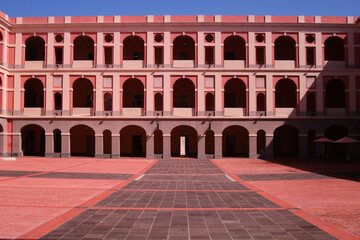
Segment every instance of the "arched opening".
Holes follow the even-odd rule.
[[[176,127],[171,131],[171,156],[177,157],[181,156],[182,157],[197,157],[198,146],[198,142],[197,131],[192,127],[184,125]]]
[[[246,87],[244,83],[241,79],[233,78],[229,80],[225,84],[224,88],[225,100],[225,108],[246,108]]]
[[[55,129],[53,132],[53,137],[54,149],[54,153],[61,153],[61,131],[59,129]]]
[[[195,86],[191,80],[185,78],[181,78],[176,81],[173,86],[173,107],[178,108],[195,108]]]
[[[79,36],[74,39],[74,60],[94,60],[94,41],[91,37],[87,36]]]
[[[205,133],[205,154],[214,154],[214,150],[215,146],[214,141],[214,132],[211,130],[207,130]]]
[[[325,153],[327,157],[333,158],[344,157],[346,153],[346,144],[336,143],[325,143]],[[324,133],[324,137],[325,137],[334,141],[335,141],[348,135],[348,131],[345,127],[337,125],[334,125],[327,128]]]
[[[275,41],[275,60],[296,60],[296,44],[294,39],[288,36],[279,36]]]
[[[345,108],[346,106],[345,86],[343,82],[339,79],[332,79],[326,84],[325,91],[325,107],[328,108]]]
[[[62,94],[58,92],[54,94],[54,100],[55,110],[62,110]]]
[[[92,128],[85,125],[76,125],[70,129],[71,154],[71,156],[83,156],[94,157],[95,155],[95,133],[93,129]]]
[[[307,99],[307,111],[308,115],[314,115],[316,112],[316,99],[315,94],[311,93],[308,93],[307,96],[306,101]]]
[[[126,60],[144,60],[144,42],[142,38],[138,36],[129,36],[125,38],[123,42],[123,59]]]
[[[274,132],[273,144],[274,148],[274,156],[277,157],[294,157],[298,156],[299,152],[298,147],[299,142],[298,135],[298,130],[294,127],[288,125],[284,125],[277,128]]]
[[[93,85],[90,80],[89,80],[85,78],[78,78],[73,84],[73,107],[84,108],[92,108],[93,106]]]
[[[283,78],[276,83],[275,90],[275,107],[278,108],[296,108],[297,104],[297,89],[296,85],[292,80],[285,78]]]
[[[23,155],[26,156],[44,156],[45,154],[45,132],[43,128],[38,125],[32,124],[24,126],[21,130],[22,147]]]
[[[242,37],[238,36],[228,36],[224,41],[224,60],[245,60],[246,58],[246,45],[245,41]]]
[[[344,61],[345,59],[344,48],[344,44],[343,40],[340,37],[334,36],[327,38],[324,43],[325,47],[325,60],[332,61]]]
[[[190,37],[185,35],[186,36],[179,36],[174,39],[173,44],[173,60],[195,60],[195,44],[194,40]]]
[[[155,111],[163,111],[163,98],[161,93],[156,93],[155,96]]]
[[[44,39],[38,36],[34,36],[28,38],[25,43],[25,61],[44,61],[45,59],[45,43]]]
[[[265,95],[262,93],[258,93],[257,96],[257,111],[265,111]]]
[[[214,98],[214,94],[210,93],[207,93],[205,99],[206,112],[207,111],[214,111],[214,103],[215,105]]]
[[[264,130],[260,130],[258,131],[257,132],[257,154],[263,155],[266,151],[266,134]]]
[[[146,133],[144,129],[138,126],[132,125],[131,126],[127,126],[121,129],[120,134],[120,156],[141,157],[145,157],[146,155]]]
[[[316,134],[315,130],[309,130],[307,136],[307,145],[308,153],[309,155],[313,155],[316,154],[316,143],[313,141],[316,140]]]
[[[112,94],[110,93],[105,93],[104,96],[104,111],[112,111]]]
[[[112,139],[111,132],[110,130],[107,130],[103,131],[103,154],[111,154],[112,152]]]
[[[229,126],[223,130],[222,137],[222,142],[223,156],[226,157],[248,157],[249,153],[248,148],[249,150],[249,132],[244,127],[240,126]]]
[[[135,78],[129,78],[131,79],[126,80],[123,85],[123,107],[126,108],[143,108],[144,106],[144,87],[143,83],[139,80]]]
[[[3,36],[1,32],[0,33],[0,42],[4,41],[3,40]]]
[[[30,107],[31,108],[42,108],[44,104],[44,88],[43,84],[40,80],[35,78],[31,78],[26,81],[24,85],[25,92],[24,103],[24,107],[26,108]]]
[[[163,154],[163,132],[160,130],[155,130],[154,133],[154,154]]]

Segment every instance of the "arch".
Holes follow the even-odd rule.
[[[54,104],[55,110],[62,110],[62,94],[60,92],[56,92],[54,95]]]
[[[71,156],[83,156],[94,157],[95,155],[95,134],[94,130],[90,127],[86,125],[76,125],[71,128],[70,131],[71,152]]]
[[[45,42],[43,38],[38,36],[34,36],[27,38],[27,40],[25,42],[25,61],[44,61],[45,59]]]
[[[73,107],[88,108],[92,108],[93,106],[93,85],[91,81],[85,78],[80,78],[76,80],[75,80],[73,84]]]
[[[275,129],[274,134],[273,142],[274,152],[274,156],[277,157],[294,157],[298,156],[299,152],[299,146],[298,131],[295,127],[288,125],[284,125]]]
[[[206,112],[207,111],[214,111],[214,107],[215,103],[214,98],[214,94],[212,93],[207,93],[205,99]]]
[[[143,108],[144,106],[144,86],[142,82],[138,79],[134,78],[130,78],[125,81],[123,85],[123,107],[128,108]]]
[[[275,41],[275,60],[296,60],[296,44],[295,40],[291,37],[287,36],[279,36]]]
[[[278,108],[296,108],[297,104],[297,89],[296,85],[292,80],[287,78],[283,78],[276,83],[275,88],[275,107]]]
[[[45,154],[45,133],[44,129],[40,126],[35,124],[25,125],[21,130],[22,147],[23,155],[26,156],[44,156]]]
[[[205,154],[214,154],[215,150],[215,146],[214,131],[213,131],[209,129],[205,132]]]
[[[94,60],[94,40],[90,37],[85,35],[83,36],[79,36],[75,38],[73,42],[74,46],[74,60]]]
[[[103,154],[111,154],[112,152],[112,135],[110,130],[104,130],[103,133]]]
[[[266,110],[265,95],[264,93],[258,93],[257,96],[257,111],[264,111]]]
[[[104,111],[112,111],[112,94],[110,93],[105,93],[104,96]]]
[[[155,130],[154,133],[154,154],[163,154],[163,132],[160,130]]]
[[[325,107],[328,108],[345,108],[346,106],[345,84],[339,79],[332,79],[326,84],[325,91]]]
[[[248,157],[249,151],[248,153],[249,145],[249,133],[247,129],[241,126],[236,125],[232,125],[224,129],[222,133],[222,142],[223,156],[226,157]]]
[[[54,153],[61,153],[61,145],[62,147],[61,140],[61,131],[59,129],[55,129],[53,132],[53,139],[54,149]]]
[[[42,81],[36,78],[29,78],[24,84],[25,93],[24,100],[24,107],[41,108],[44,106],[44,87]]]
[[[310,115],[314,115],[316,112],[316,98],[314,93],[308,93],[306,98],[307,100],[307,113]]]
[[[340,37],[334,36],[327,38],[324,43],[324,50],[325,60],[332,61],[344,61],[345,59],[344,41]]]
[[[163,97],[161,93],[156,93],[154,97],[155,99],[155,111],[163,111]]]
[[[265,131],[261,129],[257,131],[257,154],[263,155],[262,154],[266,152],[266,135]],[[259,156],[261,157],[263,156]]]
[[[324,132],[324,137],[328,138],[334,141],[335,141],[348,135],[348,130],[346,127],[339,125],[332,125],[327,128]],[[346,153],[346,144],[325,143],[325,155],[332,158],[333,157],[335,158],[340,157],[344,157]]]
[[[313,155],[316,154],[316,143],[313,141],[316,140],[316,134],[315,130],[309,130],[307,136],[307,150],[309,155]]]
[[[173,107],[188,108],[195,108],[195,87],[194,83],[190,80],[186,78],[177,79],[173,86]]]
[[[195,60],[195,41],[189,36],[185,35],[183,36],[179,36],[174,39],[173,44],[173,60]]]
[[[171,156],[178,157],[178,156],[191,157],[197,157],[198,146],[198,142],[197,131],[193,127],[185,125],[181,125],[176,127],[172,129],[171,134]]]
[[[246,43],[244,39],[242,37],[238,36],[228,36],[224,41],[224,60],[246,60]]]
[[[125,38],[123,42],[123,59],[126,60],[144,60],[144,41],[141,37],[137,36],[129,36]]]
[[[228,80],[225,85],[224,88],[224,94],[225,102],[224,107],[227,108],[246,108],[246,86],[244,82],[240,79],[236,78],[231,78],[233,79]]]
[[[141,157],[145,157],[146,155],[146,132],[142,127],[134,125],[130,125],[125,127],[121,129],[120,134],[120,156]]]

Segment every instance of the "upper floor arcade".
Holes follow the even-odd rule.
[[[178,16],[155,16],[129,17],[122,16],[106,17],[99,17],[84,17],[12,18],[4,19],[0,31],[0,58],[3,65],[12,68],[38,69],[49,68],[115,68],[128,69],[157,68],[221,68],[226,69],[267,68],[285,69],[304,68],[331,68],[360,67],[360,32],[356,17],[306,17],[298,16],[281,18],[274,16],[190,16],[186,18],[178,18]]]

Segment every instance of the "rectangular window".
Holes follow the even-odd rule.
[[[162,88],[163,86],[163,78],[160,76],[155,76],[154,79],[154,87],[157,88]]]
[[[112,77],[104,77],[104,87],[107,88],[112,88]]]
[[[163,64],[163,48],[161,47],[155,47],[155,64]]]
[[[214,88],[214,77],[212,76],[208,76],[206,77],[205,78],[205,87],[208,88]]]
[[[256,87],[259,88],[265,88],[265,77],[257,77],[256,80]]]
[[[307,65],[315,65],[315,48],[311,47],[307,47],[306,49],[306,53]]]
[[[263,47],[256,47],[256,63],[257,65],[261,65],[265,64],[265,48]]]
[[[112,47],[104,47],[105,63],[107,65],[112,65],[113,63],[113,54]]]
[[[312,76],[308,76],[310,77],[307,77],[307,83],[306,81],[307,88],[313,88],[317,87],[315,85],[316,77]]]
[[[62,87],[62,76],[54,76],[54,87]]]
[[[55,52],[56,64],[63,64],[63,48],[61,47],[55,47]]]
[[[214,64],[214,48],[212,47],[206,47],[205,50],[205,64]]]

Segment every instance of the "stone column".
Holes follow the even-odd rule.
[[[19,157],[23,156],[21,138],[21,133],[12,133],[12,156],[15,157]]]
[[[113,132],[111,136],[112,138],[112,151],[111,158],[119,158],[120,156],[120,134],[113,134]]]
[[[95,134],[95,158],[103,158],[103,134],[101,133],[97,134]]]
[[[171,134],[163,134],[163,159],[169,159],[171,156]]]
[[[266,158],[272,158],[274,157],[273,148],[273,141],[274,135],[272,134],[266,134],[266,145],[265,154]]]
[[[257,149],[257,134],[249,134],[249,158],[258,158]]]
[[[249,116],[256,116],[257,111],[256,90],[256,76],[255,76],[252,74],[250,74],[249,77],[249,87],[248,85],[249,91],[249,97],[248,101],[249,110],[248,108],[249,114]]]
[[[220,134],[216,134],[215,132],[214,137],[214,146],[215,144],[214,151],[214,158],[217,159],[221,159],[222,157],[222,137],[223,137],[221,133]]]
[[[204,159],[206,158],[205,149],[205,143],[206,145],[205,138],[205,134],[200,134],[196,137],[198,137],[198,156],[196,156],[200,159]]]
[[[45,135],[45,157],[50,157],[48,158],[54,157],[54,148],[53,133],[51,132],[46,132]]]
[[[154,151],[154,136],[152,132],[151,134],[147,135],[146,138],[146,158],[150,159],[154,159],[155,158]]]
[[[274,110],[274,104],[275,106],[274,98],[275,90],[273,87],[273,79],[272,75],[267,75],[265,80],[266,82],[266,114],[267,116],[271,116],[275,115]]]
[[[61,136],[61,142],[62,140],[61,149],[61,158],[66,158],[70,157],[71,153],[71,146],[70,137],[70,133],[63,133],[62,131]]]
[[[307,90],[306,86],[307,78],[302,73],[299,77],[299,111],[301,116],[306,116],[307,114],[307,103],[306,94]]]

